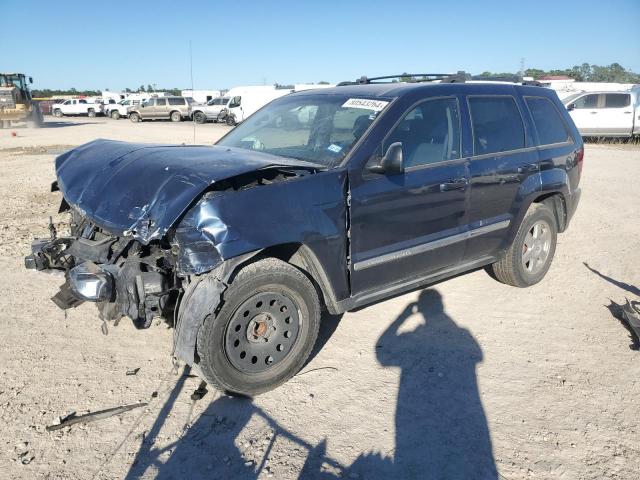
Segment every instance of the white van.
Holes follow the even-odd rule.
[[[225,95],[229,100],[226,111],[226,121],[227,125],[233,126],[241,122],[268,103],[275,99],[293,92],[289,89],[277,89],[272,86],[245,86],[243,87],[235,87],[229,90]]]

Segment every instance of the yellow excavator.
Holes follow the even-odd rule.
[[[13,122],[26,122],[27,126],[36,127],[40,127],[43,122],[43,115],[38,103],[33,100],[29,88],[29,84],[33,83],[33,79],[22,74],[18,73],[0,73],[0,128],[7,128],[11,127]]]

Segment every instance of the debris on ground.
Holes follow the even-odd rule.
[[[206,389],[207,383],[203,381],[202,381],[199,386],[192,394],[190,398],[195,401],[199,400],[204,397],[207,393],[208,392],[207,387]]]
[[[137,368],[132,368],[127,370],[126,373],[127,376],[133,376],[137,374],[140,369],[140,367],[135,367]]]
[[[142,403],[128,405],[106,409],[78,416],[74,414],[68,415],[58,424],[45,427],[47,431],[54,431],[74,424],[83,423],[87,423],[108,418],[137,408],[143,407],[148,405],[147,401]]]

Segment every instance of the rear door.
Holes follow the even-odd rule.
[[[464,252],[468,178],[466,161],[461,155],[460,113],[459,100],[456,96],[425,100],[409,108],[383,142],[381,151],[385,151],[392,143],[401,142],[406,172],[399,174],[378,174],[369,172],[366,168],[351,180],[351,229],[352,289],[354,294],[386,287],[422,277],[446,267],[456,266],[461,260]]]
[[[155,118],[162,119],[169,119],[169,108],[167,104],[167,98],[156,98],[156,106],[154,112]]]
[[[633,108],[631,104],[631,95],[628,93],[607,93],[600,96],[604,98],[604,103],[598,114],[598,126],[599,134],[605,136],[630,136],[633,129]]]
[[[599,94],[586,94],[578,98],[569,105],[570,115],[579,131],[582,136],[597,135],[599,131],[599,115],[600,111],[599,106]]]
[[[512,221],[519,210],[518,193],[522,183],[528,181],[529,177],[535,176],[538,170],[537,152],[527,125],[524,121],[522,112],[525,108],[514,88],[514,95],[475,95],[467,97],[472,134],[473,152],[469,168],[470,172],[469,228],[470,236],[465,254],[465,261],[472,261],[481,258],[494,255],[503,245]]]

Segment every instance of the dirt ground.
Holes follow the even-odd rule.
[[[63,279],[23,269],[31,238],[46,235],[49,214],[57,221],[58,193],[49,193],[55,152],[99,137],[142,142],[194,142],[194,125],[161,122],[133,124],[123,119],[48,119],[47,129],[0,131],[0,271],[0,432],[0,478],[5,479],[188,479],[300,478],[553,479],[637,479],[640,471],[640,351],[607,306],[640,297],[640,147],[588,145],[585,153],[582,202],[568,232],[561,235],[554,262],[544,282],[525,291],[501,285],[480,271],[337,318],[325,318],[315,355],[303,371],[282,387],[251,400],[226,397],[210,389],[200,401],[190,398],[201,382],[187,372],[175,373],[170,356],[172,332],[162,323],[138,332],[127,319],[103,335],[95,306],[86,304],[65,314],[49,301]],[[50,432],[44,429],[72,412],[82,413],[145,401],[149,405],[107,419]],[[196,142],[211,143],[229,128],[211,124],[195,127]],[[138,367],[137,375],[125,374]]]

